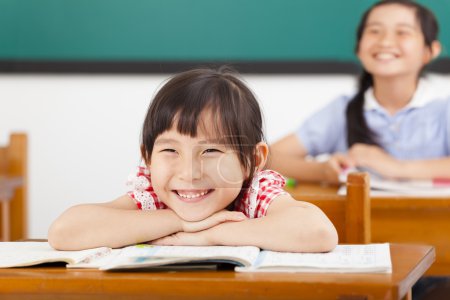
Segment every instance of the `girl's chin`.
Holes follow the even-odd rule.
[[[179,212],[181,213],[177,213],[180,218],[187,222],[196,222],[201,221],[212,215],[213,214],[206,214],[203,212],[200,214],[194,214],[191,212],[186,212],[188,213]]]

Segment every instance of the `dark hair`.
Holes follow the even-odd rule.
[[[157,93],[150,105],[143,125],[141,153],[145,162],[149,163],[156,138],[175,124],[178,132],[196,138],[198,126],[204,126],[209,129],[213,129],[216,136],[223,137],[227,145],[237,152],[240,163],[250,175],[245,184],[253,177],[256,164],[255,151],[257,143],[264,141],[262,125],[262,114],[258,102],[251,91],[238,76],[236,72],[227,67],[222,67],[217,70],[211,69],[195,69],[178,74],[169,79]],[[209,111],[214,120],[213,124],[205,124],[200,120],[204,111]]]
[[[349,148],[356,143],[360,143],[378,145],[377,137],[373,131],[368,126],[363,113],[364,99],[364,95],[367,89],[373,85],[373,76],[364,69],[359,80],[358,92],[348,104],[346,111],[347,125],[347,139]],[[371,13],[374,8],[384,5],[393,4],[398,4],[413,8],[416,12],[416,17],[420,25],[424,38],[425,45],[431,49],[432,44],[437,38],[439,29],[437,20],[433,13],[425,7],[411,0],[385,0],[376,3],[365,12],[361,19],[356,33],[357,41],[355,51],[357,52],[359,48],[359,44],[363,34],[369,14]]]

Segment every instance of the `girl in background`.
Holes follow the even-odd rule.
[[[420,77],[425,66],[440,54],[441,47],[438,38],[438,23],[433,13],[421,5],[410,0],[386,0],[374,4],[363,16],[357,30],[356,53],[364,69],[360,79],[358,92],[353,97],[340,97],[312,116],[294,133],[283,138],[271,146],[272,153],[270,167],[280,172],[284,175],[305,181],[324,181],[337,183],[339,174],[345,169],[351,167],[362,167],[387,178],[418,179],[428,179],[438,177],[450,177],[450,98],[436,98],[425,80]],[[323,162],[305,160],[307,156],[316,156],[320,154],[329,154],[330,158]]]

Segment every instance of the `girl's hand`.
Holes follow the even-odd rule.
[[[182,231],[151,241],[150,244],[159,245],[173,245],[196,246],[202,246],[213,245],[212,239],[210,238],[213,233],[212,228],[222,223],[229,222],[238,222],[248,219],[242,212],[222,210],[201,221],[191,222],[183,221],[183,231]]]
[[[346,168],[354,167],[354,163],[352,159],[348,156],[341,153],[334,153],[327,161],[323,162],[323,166],[325,181],[336,184],[339,183],[339,176]]]
[[[203,231],[195,232],[178,232],[171,235],[167,236],[151,241],[150,244],[154,245],[167,246],[207,246],[214,245],[208,237],[208,229]]]
[[[364,167],[369,168],[373,170],[377,173],[384,177],[395,178],[397,174],[401,167],[401,163],[395,159],[387,153],[381,148],[377,146],[370,145],[364,144],[355,144],[348,150],[349,157],[355,162],[356,166]]]
[[[196,232],[202,231],[215,226],[222,223],[227,222],[237,222],[242,221],[248,219],[242,212],[222,210],[214,214],[203,220],[194,222],[182,221],[182,231],[187,233]]]

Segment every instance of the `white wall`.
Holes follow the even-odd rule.
[[[75,204],[89,202],[102,202],[111,200],[125,193],[125,180],[139,162],[139,140],[140,128],[148,105],[154,93],[167,76],[160,75],[134,76],[121,76],[21,75],[17,76],[0,75],[0,144],[6,144],[10,131],[23,131],[29,134],[29,238],[46,238],[48,228],[52,221],[67,208]],[[265,113],[267,139],[271,142],[294,130],[304,118],[340,94],[353,92],[355,80],[350,76],[264,76],[246,75],[244,77],[258,97]],[[448,88],[450,76],[441,82],[441,87]]]

